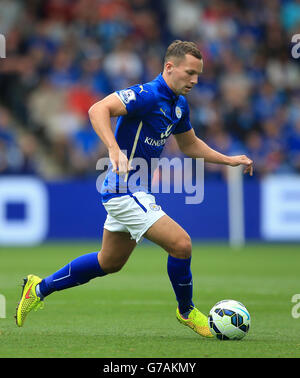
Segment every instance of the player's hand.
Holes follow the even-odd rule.
[[[132,169],[129,164],[127,157],[119,148],[114,147],[110,149],[109,150],[109,157],[112,164],[112,172],[114,172],[118,174],[125,174],[131,170]]]
[[[234,167],[235,166],[244,165],[245,167],[243,172],[245,174],[249,173],[251,177],[253,174],[253,161],[250,159],[245,155],[238,155],[236,156],[231,156],[230,158],[229,165]]]

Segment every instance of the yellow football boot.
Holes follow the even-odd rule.
[[[196,308],[194,307],[190,313],[187,319],[183,318],[179,311],[178,307],[176,311],[176,316],[179,322],[189,327],[194,331],[200,335],[204,337],[209,338],[213,337],[212,333],[210,331],[208,324],[208,318]]]
[[[34,309],[36,312],[38,308],[43,308],[44,303],[36,294],[35,287],[41,282],[41,278],[37,276],[33,275],[28,275],[24,280],[21,296],[21,298],[18,304],[16,309],[16,313],[15,317],[17,326],[22,327],[24,323],[26,317],[29,312]]]

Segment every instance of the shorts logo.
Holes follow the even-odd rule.
[[[182,112],[180,107],[178,106],[176,106],[175,111],[177,117],[179,120],[182,116]]]
[[[161,208],[162,207],[154,203],[150,203],[149,206],[150,209],[154,211],[159,211]]]
[[[123,90],[119,92],[119,94],[122,100],[125,104],[127,104],[131,101],[135,101],[136,99],[135,92],[133,90],[129,89],[127,90]]]

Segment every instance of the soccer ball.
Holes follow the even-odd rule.
[[[250,326],[251,321],[249,312],[243,304],[234,300],[228,299],[230,300],[223,300],[215,304],[210,311],[208,317],[208,322],[211,333],[221,340],[236,340],[241,339],[248,333]]]

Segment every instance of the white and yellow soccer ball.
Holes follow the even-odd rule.
[[[213,306],[209,313],[208,318],[208,323],[211,333],[221,340],[238,340],[243,338],[248,332],[250,328],[251,320],[249,312],[245,306],[240,302],[230,299],[220,301]]]

